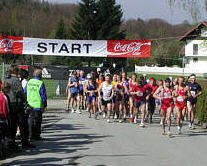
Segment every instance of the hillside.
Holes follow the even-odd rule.
[[[57,29],[57,25],[61,18],[63,19],[66,29],[68,38],[70,38],[69,33],[71,23],[78,10],[78,5],[74,4],[51,4],[42,0],[0,0],[0,35],[12,35],[29,37],[50,38],[54,38],[55,30]],[[177,25],[172,25],[164,20],[158,19],[143,20],[140,18],[135,19],[123,20],[122,27],[121,27],[126,33],[126,39],[154,39],[152,45],[151,58],[138,58],[134,59],[130,58],[128,61],[129,66],[135,63],[139,65],[152,65],[157,64],[161,66],[168,65],[168,66],[177,65],[181,65],[182,61],[179,56],[179,53],[184,44],[178,41],[178,37],[181,36],[192,27],[186,20],[184,23]],[[48,57],[44,59],[44,63],[49,64],[54,63],[57,59],[50,59],[53,57]],[[63,60],[59,59],[60,65],[68,65],[68,61]],[[35,57],[36,61],[42,63],[42,58]],[[160,38],[167,38],[164,40],[160,40]]]

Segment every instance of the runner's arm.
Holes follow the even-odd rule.
[[[160,99],[162,98],[158,95],[161,91],[161,87],[159,87],[155,92],[153,95],[154,98],[162,100]]]

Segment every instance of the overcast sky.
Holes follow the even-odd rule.
[[[161,18],[169,22],[169,23],[176,24],[182,23],[184,20],[188,20],[191,24],[193,21],[190,14],[190,13],[181,9],[181,7],[175,7],[172,11],[170,8],[168,2],[167,4],[167,0],[117,0],[118,3],[121,4],[124,14],[124,19],[134,18],[138,18],[138,17],[145,20],[147,19],[154,18]],[[53,3],[76,3],[80,2],[80,0],[46,0]],[[203,20],[206,18],[206,14],[204,18],[204,16],[200,19]],[[201,3],[205,0],[196,0],[201,2]],[[205,11],[201,12],[204,13],[204,12]]]

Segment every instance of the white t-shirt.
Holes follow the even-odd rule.
[[[27,85],[28,83],[28,81],[29,80],[25,79],[23,80],[22,81],[22,87],[24,90]]]
[[[102,85],[103,99],[103,100],[107,101],[111,99],[110,98],[113,86],[112,84],[109,84],[107,87],[106,82],[103,82]]]

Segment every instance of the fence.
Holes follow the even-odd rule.
[[[195,68],[187,68],[171,67],[160,67],[154,66],[156,67],[140,66],[135,66],[135,72],[138,73],[156,74],[167,75],[188,75],[193,73],[198,75],[199,76],[203,76],[206,72],[207,74],[207,68],[205,69],[201,68],[203,69]]]

